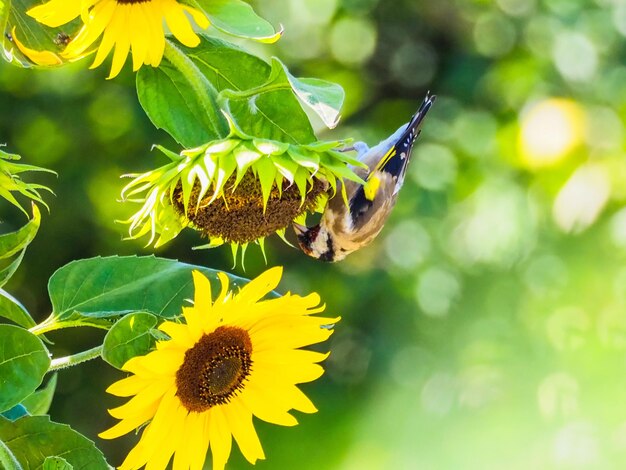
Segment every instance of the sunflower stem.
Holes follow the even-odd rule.
[[[49,332],[67,328],[76,327],[88,326],[101,329],[109,329],[103,325],[101,326],[93,324],[86,324],[83,320],[67,321],[57,321],[52,317],[50,317],[41,323],[30,328],[29,332],[34,334],[38,336]]]
[[[70,367],[87,361],[98,357],[102,354],[103,346],[101,345],[91,349],[72,355],[54,359],[51,362],[48,372],[51,372]]]
[[[164,56],[174,67],[178,69],[188,82],[195,93],[206,112],[212,125],[212,130],[219,138],[223,138],[227,136],[229,131],[226,121],[220,112],[220,108],[217,103],[217,91],[210,82],[200,71],[190,58],[185,54],[168,39],[166,40]]]

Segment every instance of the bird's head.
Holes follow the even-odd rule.
[[[305,254],[322,261],[333,262],[337,260],[336,257],[333,240],[331,235],[323,225],[319,224],[311,227],[308,227],[295,223],[293,225],[298,241],[300,247]]]

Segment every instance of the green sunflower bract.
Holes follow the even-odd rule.
[[[209,238],[208,248],[230,242],[235,255],[239,246],[244,250],[250,242],[257,242],[263,247],[264,238],[275,232],[284,239],[285,230],[294,220],[323,207],[329,195],[333,194],[344,185],[338,184],[343,179],[363,182],[352,170],[350,165],[361,166],[358,161],[338,149],[346,145],[346,141],[318,142],[307,145],[298,145],[251,137],[238,130],[231,121],[229,136],[177,154],[159,146],[156,147],[171,159],[171,163],[141,175],[131,175],[134,179],[122,189],[122,200],[143,204],[141,208],[128,220],[130,238],[134,239],[150,234],[148,245],[153,243],[157,247],[174,238],[184,227],[189,226],[201,232]]]
[[[34,201],[38,202],[48,208],[41,195],[41,190],[53,193],[51,189],[43,185],[27,182],[21,179],[20,174],[28,172],[45,172],[55,174],[57,173],[48,169],[26,164],[16,163],[21,157],[18,155],[8,153],[0,150],[0,196],[21,210],[24,214],[29,215],[12,193],[18,193]]]

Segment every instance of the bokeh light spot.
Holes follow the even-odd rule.
[[[598,53],[593,43],[583,34],[576,32],[563,32],[557,35],[556,42],[553,49],[553,57],[556,67],[564,78],[573,82],[588,82],[594,78],[598,65]]]
[[[448,373],[442,372],[438,372],[429,378],[422,390],[421,397],[421,403],[423,407],[427,412],[438,415],[445,415],[450,412],[456,399],[458,385],[455,377]]]
[[[419,278],[416,293],[417,300],[420,307],[424,313],[430,316],[439,317],[447,315],[450,309],[461,293],[461,286],[460,282],[456,276],[447,270],[437,267],[432,267],[423,272]]]
[[[536,0],[496,0],[497,3],[501,10],[507,14],[513,16],[523,16],[527,15],[531,13],[535,10],[536,4]]]
[[[479,17],[474,26],[474,39],[477,50],[480,54],[489,57],[499,57],[504,55],[511,51],[516,42],[516,33],[515,28],[511,21],[501,14],[493,13],[485,13]]]
[[[550,315],[546,322],[546,328],[548,336],[555,348],[562,351],[572,351],[580,348],[586,343],[589,330],[591,326],[589,317],[585,311],[577,307],[565,307],[559,309]]]
[[[560,372],[549,375],[545,378],[538,387],[537,395],[540,412],[546,417],[551,419],[560,417],[565,418],[570,417],[576,413],[578,409],[578,400],[579,388],[576,379],[567,373]]]
[[[436,70],[436,64],[437,56],[433,49],[427,44],[419,42],[407,42],[399,47],[393,54],[391,61],[391,72],[394,79],[408,88],[417,88],[429,83],[434,77]]]
[[[426,260],[431,250],[431,241],[428,233],[418,222],[411,220],[407,220],[398,224],[387,236],[385,240],[385,250],[392,263],[397,267],[408,270],[416,268]]]
[[[578,233],[584,230],[594,223],[606,205],[610,196],[610,179],[605,169],[598,164],[586,164],[577,169],[559,192],[553,205],[553,217],[557,224],[563,231]]]
[[[334,24],[330,34],[330,41],[331,51],[333,55],[338,61],[348,65],[358,65],[364,62],[370,58],[374,52],[376,45],[377,33],[375,25],[367,19],[355,17],[344,17]]]
[[[414,150],[413,160],[410,169],[411,175],[418,184],[425,189],[435,191],[445,190],[446,188],[454,183],[457,177],[457,161],[452,151],[443,145],[424,143]]]
[[[526,166],[532,169],[555,165],[561,161],[581,142],[584,129],[584,115],[579,105],[573,101],[563,99],[551,98],[536,103],[522,113],[521,120],[521,128],[518,143],[522,161]]]

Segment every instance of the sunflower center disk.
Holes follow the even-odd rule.
[[[280,192],[275,184],[271,190],[265,211],[263,207],[263,198],[260,184],[254,175],[248,173],[242,179],[236,189],[232,189],[235,180],[232,176],[225,185],[222,196],[209,204],[212,195],[210,190],[196,209],[200,189],[197,183],[193,188],[187,213],[187,217],[194,227],[211,238],[220,238],[227,242],[245,244],[270,235],[288,226],[298,216],[306,211],[314,211],[318,198],[326,189],[326,183],[316,178],[308,185],[304,203],[302,203],[301,194],[296,185],[284,181]],[[174,192],[174,207],[180,214],[184,214],[182,187],[179,183]]]
[[[245,387],[244,383],[250,373],[252,363],[251,359],[252,345],[248,333],[239,327],[223,326],[218,328],[212,333],[203,335],[197,343],[185,353],[185,357],[183,363],[176,374],[177,395],[188,411],[199,412],[205,411],[214,406],[228,403],[232,397]]]

